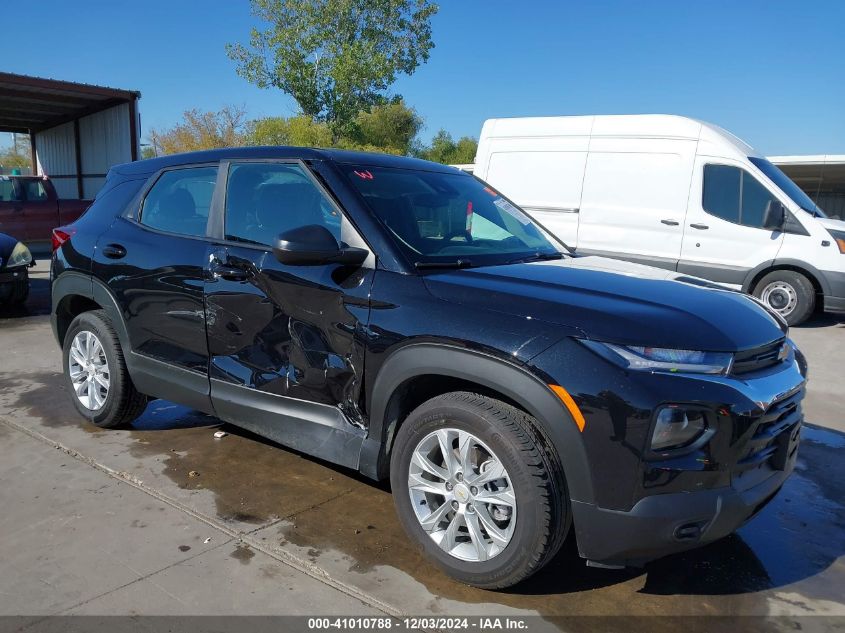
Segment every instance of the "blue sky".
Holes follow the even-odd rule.
[[[426,140],[442,126],[456,136],[477,136],[484,118],[507,116],[661,112],[692,116],[720,124],[767,154],[845,152],[845,2],[838,0],[710,0],[706,2],[666,1],[443,0],[433,24],[435,45],[430,61],[410,77],[402,77],[394,87],[426,120]],[[195,107],[214,111],[226,104],[244,105],[251,117],[295,114],[296,103],[278,91],[257,89],[238,77],[224,50],[225,42],[246,41],[252,21],[247,0],[145,0],[139,3],[122,0],[40,0],[34,30],[5,28],[0,43],[0,67],[6,71],[141,90],[142,131],[174,124],[184,110]]]

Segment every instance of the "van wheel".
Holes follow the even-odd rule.
[[[807,277],[797,272],[789,270],[776,270],[764,276],[754,288],[753,294],[784,318],[790,326],[802,323],[811,315],[815,307],[816,297],[815,289]]]
[[[147,398],[136,390],[129,375],[117,335],[108,318],[102,310],[84,312],[74,319],[66,333],[63,346],[63,358],[64,380],[77,411],[92,423],[103,428],[115,428],[127,425],[140,416],[147,404]]]
[[[559,458],[531,416],[501,401],[469,392],[454,392],[432,398],[413,411],[398,431],[391,457],[391,485],[399,519],[410,538],[449,575],[466,584],[488,589],[510,587],[538,571],[557,553],[567,534],[571,523],[570,503]]]

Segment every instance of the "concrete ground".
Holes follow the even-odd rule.
[[[410,545],[397,522],[389,490],[357,475],[284,449],[213,418],[164,401],[155,401],[129,430],[105,431],[80,421],[60,380],[60,355],[49,328],[47,268],[41,263],[33,275],[33,294],[25,310],[0,312],[0,595],[0,615],[104,614],[241,614],[540,615],[545,626],[566,628],[556,616],[708,615],[845,616],[845,464],[839,451],[845,449],[845,400],[837,354],[845,349],[845,320],[825,317],[793,330],[793,336],[808,357],[812,373],[805,406],[807,418],[797,469],[776,499],[738,533],[706,547],[657,561],[640,570],[611,571],[586,568],[569,542],[559,557],[531,580],[507,592],[482,591],[451,582]],[[675,627],[671,622],[626,618],[626,629],[652,630]],[[832,628],[843,619],[813,619],[816,628]],[[230,433],[220,440],[212,436],[218,427]]]

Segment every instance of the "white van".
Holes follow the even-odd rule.
[[[493,119],[484,122],[473,172],[521,206],[578,253],[599,254],[678,271],[736,287],[759,297],[792,324],[803,322],[818,305],[831,312],[845,312],[845,222],[828,218],[787,176],[747,144],[717,126],[684,117],[667,115],[581,116]]]

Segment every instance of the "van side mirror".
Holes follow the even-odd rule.
[[[768,230],[779,231],[783,230],[786,217],[786,210],[784,206],[780,201],[774,200],[770,200],[763,215],[763,228]]]
[[[319,225],[306,225],[285,232],[279,235],[273,248],[274,257],[282,264],[298,266],[321,265],[332,263],[353,266],[360,266],[364,261],[369,253],[366,249],[340,246],[327,227]]]

